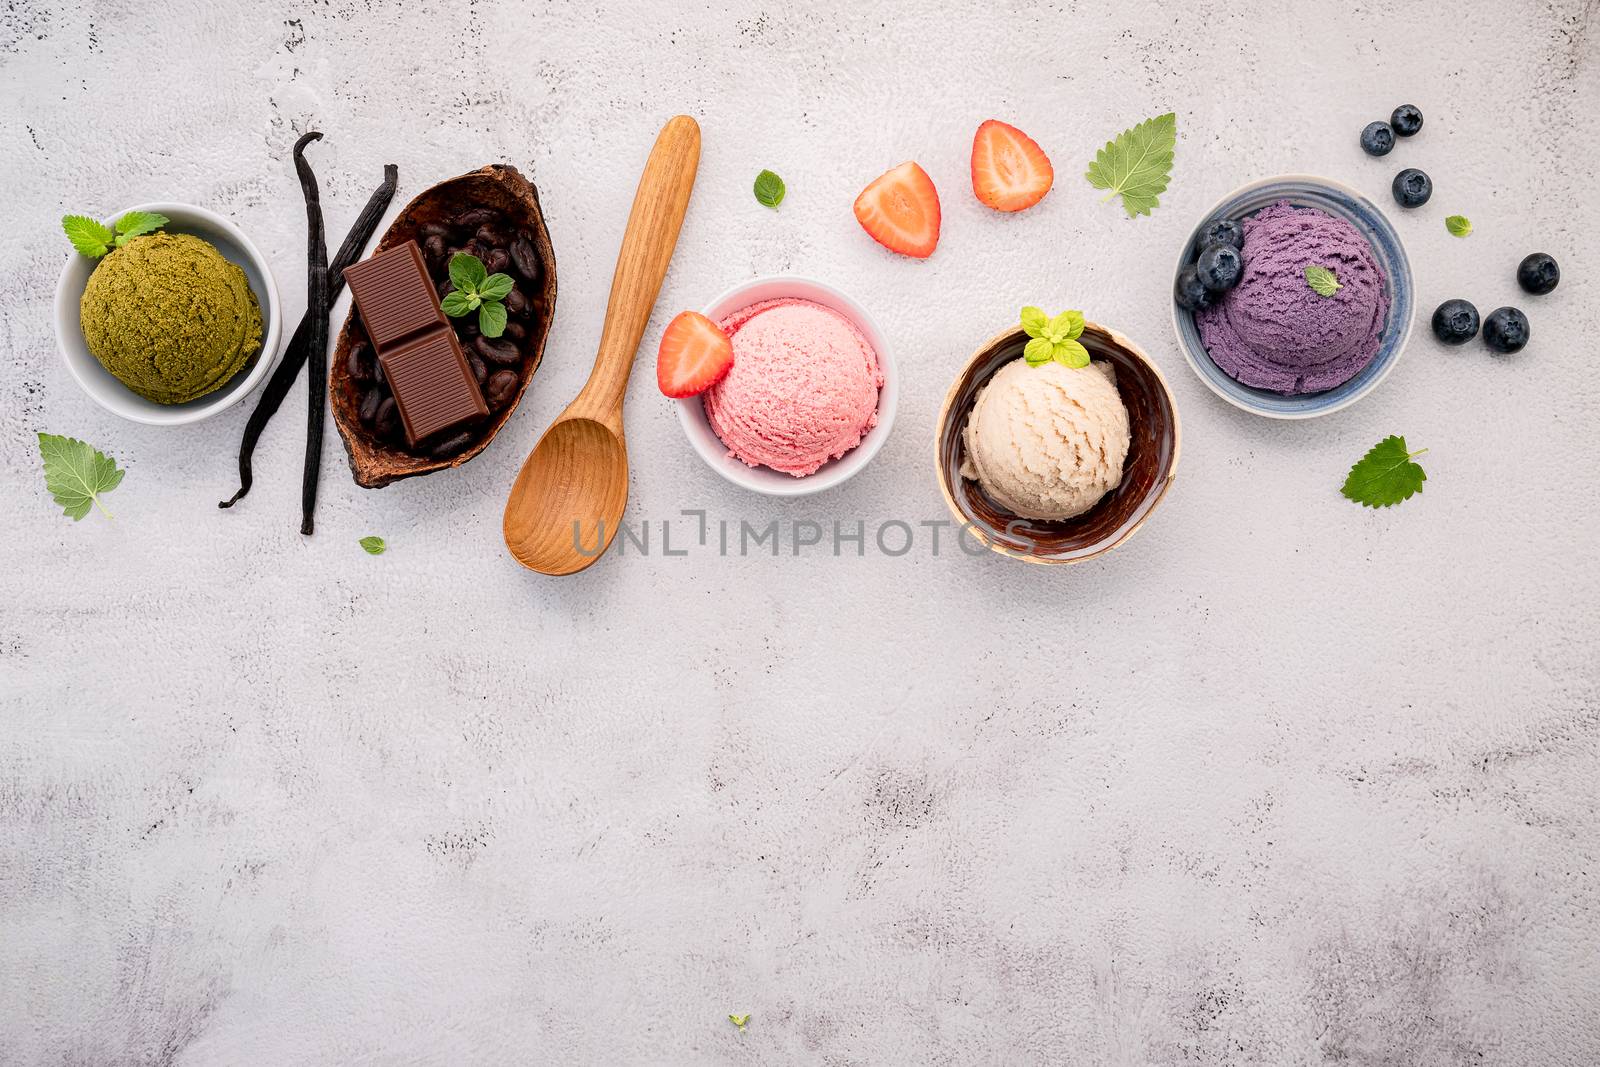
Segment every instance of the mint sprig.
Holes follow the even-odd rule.
[[[76,251],[89,258],[100,258],[134,238],[154,231],[171,222],[166,216],[154,212],[131,211],[124,214],[111,228],[91,217],[82,215],[65,215],[62,220],[63,230]]]
[[[449,317],[463,317],[477,310],[480,333],[489,338],[501,337],[507,323],[507,313],[502,300],[514,289],[514,280],[505,273],[489,274],[480,258],[469,253],[456,253],[449,263],[449,273],[454,289],[441,300],[441,308]]]
[[[1472,224],[1467,217],[1460,215],[1451,215],[1444,220],[1449,234],[1458,237],[1465,237],[1470,235],[1473,229]]]
[[[1021,309],[1020,317],[1022,328],[1030,339],[1024,349],[1024,359],[1029,366],[1038,366],[1054,361],[1070,368],[1081,368],[1090,364],[1090,353],[1078,340],[1086,326],[1082,311],[1067,310],[1052,318],[1036,306],[1028,306]]]
[[[380,536],[370,535],[361,538],[358,543],[364,551],[371,555],[381,555],[387,550],[386,540]]]

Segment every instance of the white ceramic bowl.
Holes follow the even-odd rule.
[[[57,348],[69,372],[88,395],[105,409],[130,420],[153,425],[183,425],[198,422],[231,406],[252,392],[271,372],[279,353],[282,330],[280,300],[268,263],[253,243],[229,220],[207,209],[180,203],[155,202],[125,208],[105,220],[108,224],[130,210],[156,211],[171,220],[163,232],[193,235],[210,242],[226,259],[242,268],[259,304],[263,325],[262,349],[232,379],[206,395],[182,404],[159,404],[134,393],[113,376],[87,349],[80,323],[80,300],[97,261],[72,253],[59,277],[54,306]]]
[[[897,407],[899,387],[897,371],[886,337],[863,307],[844,293],[819,281],[797,276],[770,276],[756,279],[731,287],[701,311],[715,322],[742,308],[762,301],[788,297],[808,300],[839,312],[857,326],[875,351],[885,380],[878,397],[878,421],[857,447],[806,476],[798,477],[765,467],[751,467],[727,454],[729,450],[712,429],[699,396],[678,400],[678,417],[693,447],[707,464],[730,482],[772,496],[794,497],[815,493],[841,484],[866,466],[878,452],[891,431]]]

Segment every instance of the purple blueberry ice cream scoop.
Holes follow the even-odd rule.
[[[1244,220],[1244,271],[1240,282],[1214,305],[1194,313],[1201,339],[1215,364],[1243,385],[1291,395],[1327,390],[1345,383],[1367,366],[1379,350],[1389,306],[1385,276],[1368,243],[1351,223],[1313,208],[1298,208],[1285,199]],[[1320,296],[1306,281],[1306,266],[1325,266],[1334,273],[1341,288],[1331,297]]]

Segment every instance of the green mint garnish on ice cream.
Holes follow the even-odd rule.
[[[1322,297],[1332,297],[1343,287],[1331,269],[1318,265],[1310,265],[1305,268],[1304,275],[1310,288]]]
[[[382,555],[386,550],[387,546],[384,538],[374,535],[370,535],[359,539],[360,547],[370,555]]]
[[[1024,350],[1024,358],[1029,366],[1038,366],[1054,361],[1071,368],[1081,368],[1090,364],[1090,353],[1078,340],[1086,326],[1082,311],[1067,310],[1051,319],[1039,307],[1027,306],[1021,310],[1021,325],[1029,339]]]
[[[734,1024],[741,1033],[745,1031],[751,1015],[747,1013],[745,1014],[728,1014],[729,1021]]]
[[[449,274],[454,289],[443,297],[440,308],[450,317],[462,317],[477,310],[479,330],[485,337],[496,338],[502,335],[507,322],[507,313],[502,301],[514,287],[514,281],[509,275],[502,273],[489,274],[479,257],[467,253],[458,253],[450,259]]]
[[[1108,191],[1105,201],[1120,193],[1127,216],[1149,215],[1159,204],[1158,197],[1169,185],[1176,141],[1176,116],[1170,112],[1141,123],[1123,132],[1100,149],[1085,175],[1092,186]]]
[[[771,170],[763,169],[755,179],[753,190],[756,200],[764,206],[775,209],[781,204],[786,194],[786,186],[782,178]]]
[[[98,507],[107,517],[111,517],[99,498],[120,485],[125,473],[112,459],[81,440],[38,432],[38,439],[48,490],[66,515],[77,521],[85,517],[92,507]]]
[[[1387,507],[1404,501],[1422,490],[1426,475],[1422,468],[1412,460],[1428,450],[1409,451],[1403,436],[1391,435],[1370,449],[1364,457],[1353,466],[1341,490],[1346,498],[1371,508]]]
[[[1449,233],[1457,237],[1466,237],[1472,233],[1472,224],[1467,217],[1460,215],[1451,215],[1444,220]]]
[[[101,258],[115,248],[119,248],[135,237],[149,233],[167,224],[171,220],[155,212],[131,211],[123,215],[110,229],[92,217],[80,215],[65,215],[62,220],[63,229],[76,251],[89,258]]]

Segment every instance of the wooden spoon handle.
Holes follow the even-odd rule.
[[[694,119],[681,115],[669,120],[658,136],[641,176],[617,261],[602,336],[590,379],[569,410],[606,422],[621,437],[621,411],[631,367],[672,256],[696,176],[700,149],[700,130]]]

